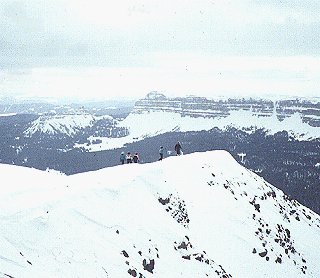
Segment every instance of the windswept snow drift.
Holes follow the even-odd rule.
[[[0,277],[185,277],[234,277],[238,278],[261,277],[320,277],[319,261],[320,217],[295,201],[291,201],[280,191],[240,165],[226,151],[203,152],[177,157],[171,157],[157,163],[124,165],[71,176],[67,176],[14,166],[0,165],[2,184],[0,196]]]

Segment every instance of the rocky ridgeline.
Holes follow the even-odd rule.
[[[143,99],[138,100],[135,104],[133,112],[136,113],[141,113],[144,111],[157,111],[174,112],[179,113],[183,116],[200,117],[225,117],[229,116],[231,112],[241,110],[250,111],[254,116],[263,117],[271,117],[275,112],[279,122],[296,113],[299,113],[303,121],[311,126],[318,127],[320,126],[320,102],[315,102],[297,99],[289,100],[283,100],[275,101],[263,99],[255,99],[251,98],[243,99],[230,98],[226,100],[215,100],[202,97],[185,97],[169,98],[162,94],[155,92],[151,92]]]
[[[315,229],[320,229],[320,221],[319,216],[312,211],[302,206],[295,200],[291,200],[288,196],[277,190],[269,184],[256,176],[249,173],[256,182],[261,182],[255,193],[249,191],[247,182],[241,181],[234,179],[226,179],[225,181],[215,182],[216,175],[212,173],[213,179],[207,183],[211,187],[219,187],[222,185],[226,190],[230,192],[235,200],[247,200],[252,207],[252,219],[256,227],[255,236],[260,241],[260,245],[258,244],[253,248],[252,253],[267,261],[271,261],[277,264],[281,264],[286,261],[291,263],[304,274],[307,274],[308,263],[302,252],[296,244],[293,234],[289,227],[294,222],[299,222],[304,223]],[[271,222],[266,212],[273,209],[265,205],[269,202],[273,206],[275,211],[282,217],[282,224]]]

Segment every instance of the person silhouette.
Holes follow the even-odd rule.
[[[140,162],[140,159],[138,153],[136,152],[133,157],[134,158],[132,158],[134,163],[136,163]]]
[[[160,146],[159,153],[160,156],[159,161],[161,161],[163,159],[164,155],[164,151],[163,146]]]
[[[125,159],[126,157],[124,152],[121,152],[120,157],[120,163],[123,164],[125,163]]]
[[[182,147],[180,141],[178,141],[175,146],[176,155],[181,155],[182,153]]]
[[[132,163],[132,157],[130,152],[128,152],[126,156],[126,158],[127,164]]]

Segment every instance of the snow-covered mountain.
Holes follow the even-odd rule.
[[[97,171],[68,176],[9,165],[0,165],[3,182],[0,198],[0,277],[185,277],[235,277],[240,278],[279,277],[320,277],[319,261],[320,217],[294,200],[290,200],[280,191],[252,172],[240,165],[224,150],[167,158],[156,163],[122,165]]]
[[[29,98],[25,100],[21,99],[14,98],[6,99],[1,99],[0,95],[0,114],[7,114],[11,113],[18,114],[45,114],[49,112],[51,113],[62,114],[74,113],[84,109],[89,113],[97,115],[120,115],[125,114],[132,109],[135,101],[119,100],[115,100],[93,101],[88,100],[83,102],[78,101],[74,102],[70,99],[64,101],[60,99],[45,99]]]
[[[75,134],[80,130],[93,125],[94,121],[96,120],[95,117],[89,114],[84,113],[82,114],[74,114],[52,115],[43,115],[31,123],[30,127],[27,128],[24,133],[27,136],[31,136],[35,134],[49,134],[53,135],[58,134],[64,134],[68,136],[71,136]]]
[[[5,103],[0,100],[0,117],[11,117],[14,123],[13,115],[17,118],[24,115],[28,118],[35,117],[33,121],[29,122],[20,136],[31,137],[35,135],[46,136],[57,136],[58,141],[61,136],[72,137],[82,133],[85,128],[88,132],[88,136],[94,135],[98,136],[102,134],[108,137],[108,135],[116,136],[117,131],[119,136],[123,136],[123,132],[118,132],[119,130],[115,127],[117,123],[116,119],[120,119],[128,114],[132,109],[131,102],[123,101],[88,102],[84,103],[74,103],[64,104],[40,102],[23,102],[12,99],[9,103]],[[98,129],[102,130],[106,128],[110,129],[112,127],[112,132],[96,132]],[[20,121],[13,124],[20,124]]]
[[[172,131],[194,131],[209,130],[215,127],[222,129],[232,126],[236,128],[250,132],[259,129],[263,129],[268,130],[269,134],[286,131],[295,138],[301,140],[307,140],[316,138],[320,138],[320,101],[316,99],[311,100],[295,99],[278,100],[248,99],[236,99],[216,100],[200,97],[168,98],[164,95],[156,92],[151,92],[143,99],[137,101],[133,110],[119,125],[129,130],[128,136],[120,138],[111,138],[90,136],[89,141],[100,140],[101,144],[90,145],[86,146],[82,145],[76,145],[79,147],[83,147],[89,151],[95,151],[120,147],[126,144],[146,138]]]
[[[210,99],[203,97],[192,96],[175,98],[168,98],[163,94],[156,92],[151,92],[143,99],[141,99],[136,102],[134,111],[138,113],[146,110],[153,111],[157,111],[180,112],[183,116],[200,117],[211,117],[213,118],[228,117],[232,111],[244,110],[249,111],[254,115],[260,117],[268,117],[275,115],[280,121],[297,113],[299,114],[304,122],[312,126],[320,126],[320,98],[296,98],[292,97],[282,98],[271,98],[267,99],[259,98],[232,98],[218,97],[214,99]]]
[[[57,139],[59,139],[59,136],[70,137],[86,133],[88,137],[93,136],[106,136],[107,138],[112,137],[119,137],[123,136],[127,134],[126,129],[122,127],[117,127],[118,123],[113,117],[107,115],[99,116],[95,116],[91,114],[83,112],[84,113],[60,114],[49,114],[41,115],[36,119],[31,122],[28,127],[24,130],[23,135],[26,137],[31,137],[35,135],[46,136],[58,136]]]

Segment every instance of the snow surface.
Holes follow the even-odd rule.
[[[41,116],[36,120],[32,122],[32,124],[24,133],[29,136],[38,132],[50,134],[63,133],[69,136],[75,134],[77,130],[82,129],[91,125],[95,118],[91,115],[83,114],[76,115],[78,114],[72,114],[70,115],[57,115]]]
[[[290,201],[282,192],[239,164],[226,151],[213,151],[168,158],[155,163],[123,165],[70,176],[15,166],[0,164],[2,183],[0,194],[0,277],[185,277],[234,277],[238,278],[281,277],[320,277],[319,261],[320,217],[295,201]]]
[[[0,117],[7,117],[17,115],[17,113],[7,113],[3,114],[0,114]]]
[[[97,139],[101,140],[101,144],[79,144],[74,147],[83,147],[88,151],[99,151],[123,147],[126,144],[141,140],[145,138],[173,131],[194,131],[209,130],[215,127],[222,129],[232,126],[241,129],[251,128],[256,129],[263,128],[267,130],[270,135],[280,131],[286,130],[298,140],[306,140],[316,138],[320,138],[320,131],[319,127],[313,127],[303,122],[300,116],[297,112],[291,116],[286,118],[282,121],[279,121],[275,113],[271,116],[267,117],[259,117],[251,111],[243,110],[236,111],[231,111],[229,116],[217,118],[203,117],[197,117],[183,116],[179,113],[173,112],[158,111],[135,113],[129,114],[127,118],[119,122],[119,126],[127,127],[130,131],[129,135],[121,138],[114,138],[98,137],[92,136],[87,139],[92,142]]]
[[[64,114],[60,115],[44,115],[39,117],[39,118],[32,122],[31,126],[24,132],[25,135],[30,136],[36,133],[59,134],[57,133],[64,134],[71,136],[75,134],[80,130],[93,125],[96,120],[104,118],[106,119],[113,120],[112,116],[106,116],[96,117],[90,114]]]

